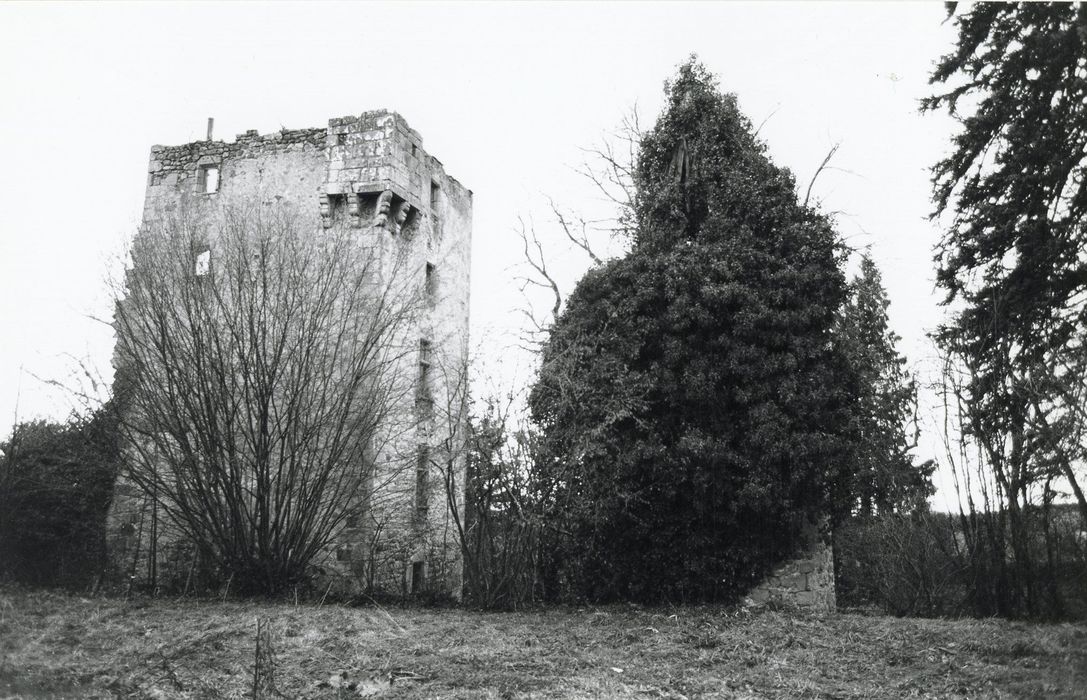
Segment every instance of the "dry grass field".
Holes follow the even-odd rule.
[[[456,609],[376,608],[204,601],[93,599],[50,593],[0,590],[0,697],[108,698],[237,698],[253,696],[257,620],[267,620],[259,696],[295,698],[413,697],[503,698],[507,697],[656,698],[1087,697],[1087,624],[1037,625],[996,620],[960,621],[907,619],[851,614],[820,615],[713,608],[559,608],[517,613],[483,613]]]

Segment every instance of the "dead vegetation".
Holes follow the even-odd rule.
[[[517,613],[486,613],[449,609],[396,609],[299,606],[245,602],[91,599],[50,593],[0,592],[0,697],[101,697],[216,698],[269,697],[306,698],[391,697],[825,697],[1081,697],[1087,685],[1087,624],[1038,625],[994,620],[923,620],[843,614],[826,616],[717,608],[566,608]]]

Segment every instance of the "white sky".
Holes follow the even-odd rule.
[[[385,107],[402,113],[448,172],[474,191],[473,333],[493,349],[501,349],[518,323],[512,266],[519,260],[518,215],[546,224],[545,194],[574,210],[595,207],[589,187],[570,172],[582,154],[637,103],[644,125],[650,125],[661,107],[662,83],[694,51],[756,124],[773,113],[761,132],[776,162],[792,169],[803,188],[832,144],[842,142],[832,170],[821,175],[814,192],[828,210],[840,211],[840,229],[854,246],[869,246],[890,294],[892,325],[904,339],[900,349],[922,370],[932,353],[924,335],[942,317],[933,285],[932,248],[939,234],[926,217],[930,210],[928,169],[946,149],[953,124],[943,116],[917,114],[933,61],[949,49],[955,35],[940,3],[671,3],[359,4],[350,3],[0,4],[0,426],[36,416],[64,417],[72,401],[34,377],[69,381],[75,355],[110,376],[111,331],[87,316],[110,316],[106,278],[139,221],[150,145],[184,143],[204,138],[207,117],[214,116],[216,137],[230,140],[243,131],[324,126],[329,118]],[[571,280],[580,273],[581,260],[556,244],[552,255]]]

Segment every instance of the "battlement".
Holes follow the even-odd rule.
[[[253,129],[238,135],[233,142],[206,140],[175,146],[154,145],[151,150],[145,219],[152,219],[160,202],[172,209],[176,203],[200,195],[217,195],[232,188],[252,192],[256,184],[279,179],[275,188],[303,196],[307,188],[316,198],[324,226],[329,226],[339,204],[350,213],[352,227],[361,228],[365,222],[364,212],[377,212],[396,225],[423,215],[435,219],[442,192],[456,199],[470,200],[472,193],[446,174],[441,162],[423,150],[423,139],[398,112],[375,110],[356,115],[332,118],[326,128],[294,129],[262,135]]]

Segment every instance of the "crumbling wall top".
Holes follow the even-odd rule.
[[[241,159],[291,151],[324,148],[327,130],[323,128],[310,129],[284,130],[264,135],[252,130],[238,136],[234,142],[216,141],[198,141],[176,146],[154,145],[151,150],[150,172],[179,170],[191,167],[204,161]]]

